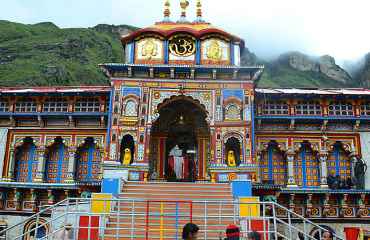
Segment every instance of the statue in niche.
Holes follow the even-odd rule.
[[[227,160],[228,166],[236,166],[235,158],[234,153],[233,149],[232,151],[231,149],[228,153],[228,158]]]
[[[131,150],[128,148],[126,148],[124,154],[123,164],[128,165],[130,165],[131,161]]]

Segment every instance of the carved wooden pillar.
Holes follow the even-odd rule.
[[[79,151],[78,150],[76,147],[72,147],[68,148],[68,166],[67,175],[64,181],[66,183],[74,183],[75,181],[76,163],[77,159],[77,155]]]
[[[285,155],[287,163],[287,188],[296,188],[298,187],[296,181],[295,182],[294,171],[294,160],[296,152],[292,150],[287,150],[289,151],[286,151],[284,155]]]
[[[37,171],[35,179],[34,178],[32,182],[37,182],[41,183],[46,181],[45,178],[46,162],[47,158],[47,154],[49,151],[46,147],[42,146],[42,147],[37,148],[38,156]]]
[[[319,161],[320,176],[319,177],[320,181],[320,185],[319,188],[323,188],[325,189],[329,188],[328,184],[327,183],[327,158],[329,154],[326,150],[321,150],[317,155],[317,157]]]
[[[14,182],[15,180],[15,169],[16,159],[18,151],[18,149],[16,148],[11,148],[9,154],[9,158],[8,171],[7,176],[3,178],[3,181]]]

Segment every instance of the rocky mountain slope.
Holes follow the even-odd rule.
[[[0,20],[0,87],[23,86],[51,86],[106,85],[107,83],[100,71],[97,63],[115,62],[119,63],[123,62],[124,54],[120,40],[120,36],[129,34],[139,29],[131,26],[123,25],[118,26],[102,24],[87,29],[83,28],[61,29],[51,23],[42,23],[31,25],[27,25]],[[334,59],[329,56],[313,57],[297,52],[288,52],[283,54],[275,61],[267,62],[259,58],[246,48],[242,57],[242,65],[264,65],[265,69],[261,82],[262,87],[370,87],[370,53],[366,57],[363,64],[353,68],[352,77],[336,64]]]

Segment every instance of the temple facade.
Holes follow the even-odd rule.
[[[365,89],[273,88],[257,88],[264,66],[241,66],[241,56],[245,47],[244,39],[203,21],[200,0],[197,5],[196,21],[188,22],[186,15],[186,1],[181,1],[182,13],[177,23],[170,20],[169,4],[167,0],[163,20],[150,27],[142,29],[121,38],[125,57],[122,63],[103,63],[99,65],[109,86],[92,87],[16,88],[0,88],[0,166],[3,170],[1,178],[0,207],[3,228],[17,222],[48,205],[69,197],[90,197],[92,192],[100,192],[105,173],[124,171],[129,172],[127,181],[192,181],[212,183],[229,182],[233,180],[251,180],[253,196],[273,196],[278,203],[324,226],[328,221],[341,228],[335,220],[341,218],[360,223],[370,221],[370,185],[341,189],[330,189],[327,181],[328,173],[332,172],[346,181],[353,180],[355,176],[354,165],[361,159],[370,164],[370,154],[368,148],[370,137],[370,91]],[[36,222],[31,220],[22,231],[27,231],[35,227]],[[279,217],[287,218],[287,212],[277,211]],[[370,174],[365,171],[365,182],[369,182]],[[313,237],[317,230],[312,229]]]

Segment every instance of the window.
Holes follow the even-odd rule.
[[[30,97],[25,97],[19,100],[15,103],[15,112],[37,112],[37,108],[38,104],[35,100]]]
[[[370,102],[369,101],[362,103],[360,106],[360,112],[361,116],[370,116]]]
[[[10,104],[6,99],[0,98],[0,112],[9,112],[9,108]]]
[[[230,120],[234,120],[238,119],[238,114],[237,107],[233,105],[229,107],[228,110],[228,119]]]
[[[146,103],[147,101],[147,94],[144,94],[143,98],[143,102]]]
[[[322,115],[322,108],[319,102],[312,100],[302,100],[304,101],[299,101],[295,107],[296,109],[296,115]]]
[[[263,114],[266,115],[289,115],[289,106],[286,102],[279,100],[271,100],[261,106],[263,106]]]
[[[109,110],[110,105],[110,101],[108,98],[106,101],[106,105],[105,112],[108,113],[109,113],[110,109]]]
[[[131,100],[127,102],[125,110],[125,116],[128,117],[132,117],[137,116],[136,108],[135,104],[136,105],[134,101],[132,100]]]
[[[142,114],[146,114],[146,109],[144,105],[142,108]]]
[[[354,114],[354,108],[350,102],[342,101],[336,100],[338,101],[332,102],[328,105],[328,109],[329,115],[344,116],[353,116]]]
[[[100,106],[101,104],[99,100],[92,97],[85,97],[78,100],[74,103],[74,112],[91,112],[89,113],[96,112],[100,112]]]
[[[69,106],[68,102],[65,98],[57,97],[52,97],[54,98],[47,99],[43,104],[43,112],[68,112],[68,106]]]

